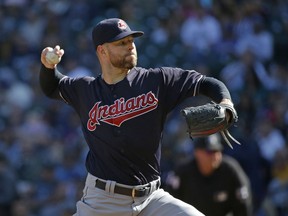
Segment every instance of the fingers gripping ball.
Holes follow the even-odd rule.
[[[46,61],[50,64],[58,64],[61,60],[61,56],[57,55],[51,47],[46,54]]]
[[[227,104],[220,104],[211,103],[200,106],[194,107],[187,107],[181,111],[182,115],[185,117],[188,127],[188,131],[191,138],[207,136],[218,132],[222,135],[227,144],[232,148],[232,146],[227,137],[231,138],[232,140],[238,144],[241,144],[235,139],[234,139],[228,131],[228,128],[234,124],[238,119],[237,114],[233,106]]]

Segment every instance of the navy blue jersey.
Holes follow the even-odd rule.
[[[99,76],[95,78],[91,77],[73,78],[65,77],[60,81],[59,86],[60,94],[65,101],[74,108],[80,117],[84,136],[89,146],[89,151],[86,161],[86,165],[88,172],[100,178],[108,180],[113,180],[119,183],[132,185],[143,184],[147,183],[158,178],[160,174],[160,144],[163,126],[167,115],[173,108],[187,98],[198,94],[198,85],[203,76],[196,71],[165,67],[164,68],[148,69],[138,67],[132,69],[128,74],[126,78],[115,84],[109,85]]]

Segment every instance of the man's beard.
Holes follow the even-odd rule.
[[[135,55],[129,55],[119,58],[111,58],[111,62],[114,67],[126,69],[131,69],[137,65],[137,54],[133,54]]]

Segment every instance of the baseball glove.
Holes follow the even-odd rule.
[[[228,138],[232,139],[235,143],[240,144],[234,137],[229,133],[228,128],[236,123],[238,119],[237,113],[233,106],[228,104],[222,104],[208,103],[203,105],[194,107],[187,107],[180,111],[185,118],[188,128],[188,132],[191,138],[208,136],[209,135],[219,132],[222,136],[226,143],[232,148],[233,148]]]

